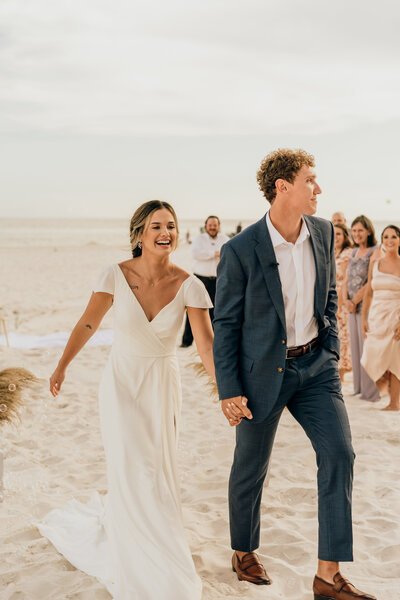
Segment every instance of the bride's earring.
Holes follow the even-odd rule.
[[[140,241],[138,241],[137,246],[141,251],[142,248],[142,242]]]

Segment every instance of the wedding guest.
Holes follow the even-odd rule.
[[[224,243],[228,241],[229,237],[220,232],[220,220],[217,216],[211,215],[205,220],[205,231],[195,238],[192,245],[193,271],[194,275],[201,280],[206,288],[212,303],[214,304],[216,289],[216,272],[220,254],[220,250]],[[181,347],[188,347],[192,345],[193,341],[193,336],[189,319],[186,315],[185,326],[181,344]],[[213,320],[214,312],[214,308],[209,309],[211,321]]]
[[[364,296],[362,312],[362,325],[364,337],[366,337],[361,363],[370,377],[377,382],[388,370],[389,374],[389,384],[390,402],[383,410],[400,411],[400,255],[400,229],[394,225],[388,225],[382,232],[381,241],[385,251],[385,256],[371,263],[369,270],[369,276]]]
[[[335,228],[336,225],[342,225],[347,228],[346,218],[345,217],[343,212],[336,212],[332,214],[331,221]]]
[[[351,227],[352,236],[355,247],[352,253],[348,264],[344,292],[346,299],[346,306],[349,312],[349,325],[351,358],[353,374],[354,394],[361,394],[360,398],[369,401],[375,401],[379,399],[380,395],[378,388],[360,363],[361,356],[363,351],[363,339],[361,321],[361,314],[362,302],[368,278],[368,272],[371,256],[375,251],[377,243],[375,236],[375,232],[372,222],[364,215],[360,215],[353,220]]]
[[[352,251],[352,244],[346,226],[342,224],[338,224],[334,226],[335,238],[336,279],[336,288],[338,296],[338,305],[337,318],[340,346],[340,357],[338,365],[341,381],[343,381],[345,373],[352,370],[351,364],[350,347],[348,320],[348,311],[346,305],[346,299],[343,294],[347,268]]]

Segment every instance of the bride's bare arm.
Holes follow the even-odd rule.
[[[50,378],[50,391],[54,397],[59,393],[62,384],[65,378],[65,373],[68,366],[73,359],[75,357],[98,328],[104,316],[112,305],[113,299],[113,295],[103,292],[93,293],[83,314],[75,326],[72,332],[58,364],[54,372]]]
[[[215,383],[215,371],[213,355],[213,345],[214,335],[208,309],[202,309],[187,307],[188,315],[197,349],[204,367]],[[239,424],[244,416],[252,418],[251,412],[243,404],[243,396],[225,401],[221,403],[229,402],[223,411],[231,426],[235,426]],[[234,405],[237,400],[237,406]]]
[[[198,352],[205,369],[212,379],[215,380],[215,373],[213,357],[213,342],[214,336],[208,309],[187,307],[188,316]]]

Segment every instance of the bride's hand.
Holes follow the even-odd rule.
[[[231,426],[237,426],[241,421],[243,417],[247,417],[249,419],[253,419],[251,411],[247,407],[247,398],[243,396],[238,396],[232,398],[221,400],[221,408],[223,413],[229,422]]]
[[[51,394],[55,397],[57,396],[61,388],[61,386],[65,378],[65,370],[64,370],[59,367],[57,367],[51,376],[49,382],[50,380],[50,390]]]

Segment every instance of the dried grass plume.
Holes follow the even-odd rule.
[[[217,385],[216,383],[210,376],[207,372],[202,362],[198,361],[194,361],[187,364],[187,367],[192,368],[195,372],[197,377],[203,380],[211,397],[215,401],[219,401],[219,395]],[[198,355],[194,353],[194,357],[197,357]]]
[[[24,390],[39,381],[31,372],[23,368],[17,367],[13,368],[8,368],[0,371],[0,425],[6,422],[14,422],[20,419],[19,410],[23,404],[22,394]]]

